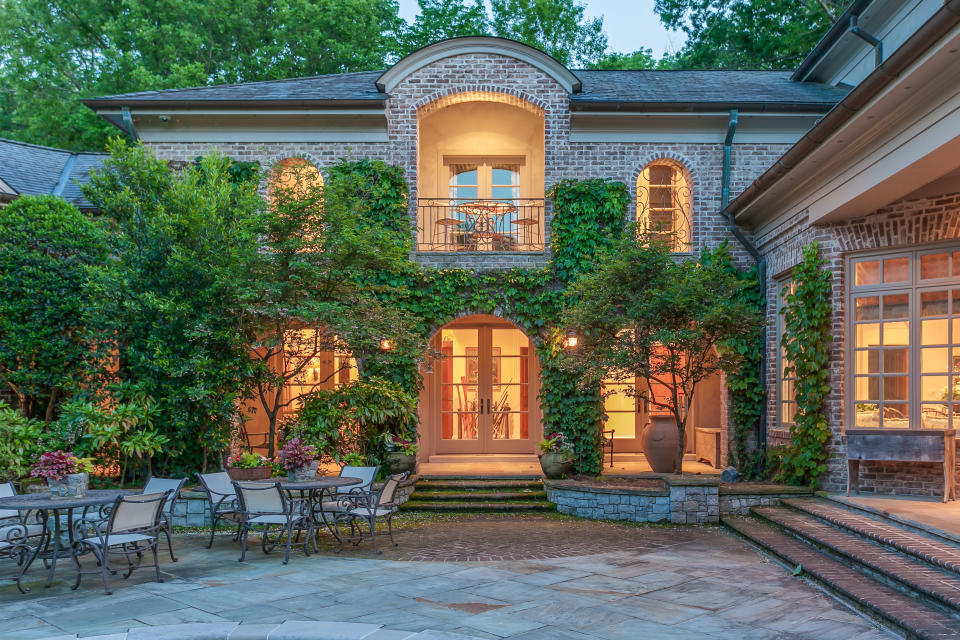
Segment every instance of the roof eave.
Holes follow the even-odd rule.
[[[118,98],[97,98],[80,100],[84,105],[92,109],[117,108],[124,106],[135,108],[163,108],[168,109],[219,108],[241,111],[253,108],[266,109],[315,108],[341,108],[346,109],[360,107],[385,106],[387,96],[367,99],[331,100],[245,100],[241,99],[231,100],[213,100],[195,99],[191,100]]]
[[[814,103],[804,102],[758,102],[754,101],[706,102],[669,102],[659,101],[627,102],[612,100],[580,100],[571,99],[570,107],[572,111],[648,112],[654,111],[698,112],[706,109],[722,111],[737,109],[750,112],[783,112],[826,113],[835,106],[835,102]]]

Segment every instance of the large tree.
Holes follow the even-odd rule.
[[[94,302],[87,284],[91,268],[107,261],[106,234],[100,225],[60,198],[52,196],[24,196],[5,207],[0,207],[0,314],[0,381],[16,398],[17,408],[23,416],[45,418],[48,423],[54,418],[58,401],[83,384],[100,351],[97,337],[85,328],[85,311]]]
[[[545,51],[563,64],[572,67],[582,67],[597,61],[607,49],[607,38],[603,30],[603,18],[586,18],[584,5],[574,0],[491,0],[492,18],[492,33],[497,36],[517,40]]]
[[[145,148],[116,141],[108,145],[112,155],[84,189],[84,194],[111,224],[110,250],[113,259],[93,277],[96,305],[91,308],[87,326],[97,326],[113,344],[117,355],[116,377],[134,388],[130,393],[150,399],[154,427],[171,442],[158,464],[164,473],[203,469],[228,444],[230,434],[240,421],[239,399],[250,397],[255,370],[245,337],[241,307],[246,295],[243,276],[250,263],[258,259],[257,225],[262,207],[257,179],[237,183],[228,169],[230,161],[214,154],[177,172]]]
[[[687,37],[685,45],[669,62],[671,66],[682,68],[725,68],[792,69],[807,55],[851,0],[656,0],[655,9],[666,28],[683,30]]]
[[[0,103],[0,135],[75,150],[101,149],[115,130],[78,101],[82,98],[126,92],[233,82],[242,82],[381,68],[385,58],[396,49],[396,35],[402,22],[398,17],[396,0],[247,0],[98,0],[90,3],[73,0],[4,0],[0,5]]]
[[[419,13],[413,23],[406,28],[401,39],[401,48],[400,53],[405,54],[442,39],[475,35],[490,35],[489,20],[484,0],[419,0]]]

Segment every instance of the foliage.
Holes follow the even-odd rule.
[[[306,467],[319,458],[317,450],[313,445],[305,444],[297,437],[293,437],[286,441],[276,457],[281,462],[285,470],[290,471]]]
[[[352,353],[359,362],[375,357],[381,338],[388,336],[404,346],[409,340],[403,332],[406,322],[400,311],[380,303],[370,287],[361,286],[371,272],[399,270],[407,263],[408,245],[399,241],[397,224],[385,223],[370,211],[395,210],[404,202],[391,196],[401,183],[402,174],[382,163],[366,160],[355,164],[355,172],[334,170],[328,192],[305,165],[279,166],[270,174],[270,195],[256,232],[263,247],[251,261],[245,275],[242,317],[247,340],[257,365],[256,396],[268,424],[268,457],[273,455],[278,423],[283,412],[301,402],[302,398],[331,381],[338,371],[314,378],[309,375],[312,360],[326,352]],[[295,384],[301,393],[281,393]],[[408,238],[411,232],[404,226],[402,233]]]
[[[348,453],[355,452],[367,460],[383,461],[387,450],[386,437],[398,437],[404,441],[415,442],[417,435],[417,394],[395,382],[375,377],[366,377],[335,389],[317,391],[304,399],[295,421],[285,426],[286,437],[297,437],[317,446],[320,452],[338,462],[343,461]]]
[[[266,466],[270,466],[271,462],[268,458],[250,451],[245,451],[233,456],[229,456],[226,461],[226,468],[247,469],[258,468]]]
[[[657,62],[652,54],[652,50],[648,48],[642,48],[631,53],[626,53],[612,52],[605,55],[597,61],[589,66],[589,68],[596,69],[619,70],[646,69],[652,69],[657,66]]]
[[[73,150],[101,149],[115,128],[79,102],[84,98],[135,91],[266,80],[382,68],[386,59],[396,48],[396,35],[401,25],[395,0],[288,0],[279,3],[268,0],[251,0],[240,3],[226,0],[108,0],[93,2],[47,2],[43,0],[6,0],[0,15],[0,84],[6,89],[0,96],[0,135]]]
[[[43,422],[39,420],[27,418],[4,403],[0,401],[0,481],[14,480],[23,476],[28,473],[31,462],[37,458],[41,449],[41,439],[45,426]]]
[[[564,462],[574,461],[575,453],[574,445],[568,441],[565,435],[559,432],[555,432],[545,436],[544,440],[538,442],[538,446],[542,453],[555,453],[559,454]]]
[[[256,191],[256,181],[235,183],[229,172],[230,161],[214,153],[176,173],[142,146],[113,141],[103,171],[93,176],[83,192],[111,224],[110,249],[114,259],[96,271],[92,284],[96,305],[91,308],[87,323],[109,336],[116,349],[116,379],[134,384],[137,393],[152,399],[151,415],[159,433],[169,439],[159,466],[165,474],[203,468],[227,446],[233,426],[240,421],[238,401],[250,396],[254,367],[249,357],[245,318],[238,310],[250,294],[244,278],[249,265],[259,259],[257,233],[262,201]],[[156,440],[143,440],[128,452],[136,459],[156,449]]]
[[[400,452],[406,455],[414,455],[420,450],[415,438],[408,439],[395,435],[386,432],[383,437],[387,451],[392,452]]]
[[[607,39],[603,29],[603,18],[585,18],[585,6],[574,0],[491,0],[493,35],[519,41],[540,49],[568,67],[580,67],[598,60],[606,51]]]
[[[89,373],[102,353],[97,337],[84,326],[84,311],[94,303],[87,285],[91,267],[105,262],[107,253],[106,235],[100,225],[60,198],[52,196],[23,196],[0,210],[0,329],[0,382],[14,393],[19,411],[25,416],[54,420],[57,402],[89,378]]]
[[[794,69],[813,48],[852,0],[656,0],[654,9],[667,29],[680,29],[688,36],[684,46],[671,62],[678,68],[782,69]]]
[[[42,453],[32,467],[30,473],[30,477],[56,481],[61,481],[68,475],[81,472],[81,466],[80,459],[72,452],[57,450]]]
[[[795,388],[796,411],[791,429],[792,440],[782,460],[780,479],[791,484],[808,484],[816,488],[820,477],[826,470],[827,451],[826,446],[831,434],[823,403],[830,392],[829,347],[832,338],[830,330],[832,276],[820,254],[818,243],[814,242],[804,248],[802,261],[792,271],[793,290],[786,292],[783,313],[783,334],[781,343],[786,361],[785,373],[796,377]]]
[[[418,0],[419,13],[413,23],[405,28],[401,37],[401,49],[400,54],[404,55],[443,39],[475,35],[489,35],[489,21],[484,0]]]
[[[569,282],[592,265],[594,257],[610,248],[623,231],[626,209],[630,201],[629,191],[623,183],[594,179],[581,181],[563,180],[550,189],[548,196],[554,199],[554,218],[551,224],[551,248],[553,255],[552,267],[557,277],[562,281]]]
[[[742,335],[730,338],[723,343],[722,348],[738,355],[742,364],[734,370],[727,372],[725,383],[730,397],[730,422],[734,428],[733,445],[730,455],[730,464],[739,469],[747,479],[758,479],[764,472],[765,452],[756,447],[757,442],[751,442],[751,434],[758,434],[761,427],[761,417],[766,408],[766,396],[761,378],[762,368],[762,356],[765,345],[765,334],[760,329],[754,336]],[[742,277],[750,283],[736,293],[741,302],[755,309],[758,317],[762,317],[766,307],[764,294],[761,289],[757,264],[744,273],[731,261],[728,253],[714,253],[703,257],[721,260],[717,266]]]
[[[752,283],[725,267],[728,249],[724,244],[714,250],[702,249],[700,260],[678,260],[670,251],[670,244],[654,238],[638,238],[626,233],[613,249],[596,257],[597,269],[580,277],[566,293],[571,305],[563,314],[563,325],[575,329],[580,335],[580,345],[566,356],[573,368],[585,376],[585,384],[592,390],[603,377],[618,381],[639,378],[647,383],[634,392],[653,406],[672,415],[678,429],[677,472],[681,472],[686,422],[698,383],[722,371],[734,371],[743,363],[741,354],[723,347],[727,341],[755,337],[761,322],[758,310],[737,294]]]

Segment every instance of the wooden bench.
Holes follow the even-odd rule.
[[[942,463],[944,476],[944,490],[943,503],[955,498],[956,431],[935,429],[898,430],[892,429],[848,429],[846,432],[847,442],[848,481],[846,496],[852,492],[859,493],[859,467],[861,461],[935,462]]]
[[[721,440],[721,428],[695,428],[695,450],[698,461],[705,461],[711,464],[715,468],[720,468]]]

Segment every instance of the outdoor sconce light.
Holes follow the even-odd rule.
[[[563,344],[564,348],[572,349],[577,347],[579,343],[579,338],[574,331],[568,331],[564,339]]]
[[[391,339],[385,338],[381,338],[379,345],[380,351],[390,351],[394,349],[394,345]]]

